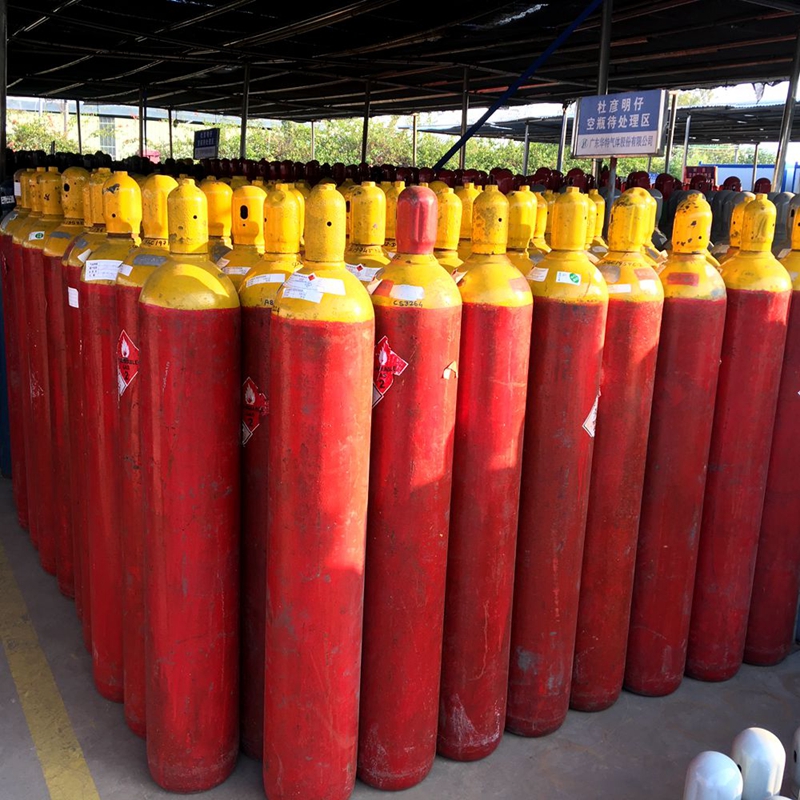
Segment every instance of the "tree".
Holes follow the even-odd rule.
[[[54,143],[56,152],[77,152],[77,141],[63,133],[63,129],[59,130],[54,123],[51,115],[34,115],[23,119],[13,117],[9,119],[9,128],[7,141],[8,147],[16,151],[25,150],[43,150],[48,152]]]

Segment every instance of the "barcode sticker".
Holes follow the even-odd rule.
[[[246,281],[246,286],[251,286],[260,284],[283,283],[286,277],[284,273],[271,273],[267,274],[263,274],[254,276]]]
[[[72,287],[68,287],[68,302],[69,306],[75,308],[79,308],[79,294],[77,289]]]
[[[86,261],[84,281],[116,281],[117,275],[122,261],[113,259],[90,259]]]

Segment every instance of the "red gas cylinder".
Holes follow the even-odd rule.
[[[29,388],[29,415],[26,436],[27,451],[33,455],[26,462],[28,484],[31,494],[31,509],[34,513],[33,520],[38,526],[38,532],[32,530],[42,567],[51,574],[57,574],[56,524],[54,458],[51,437],[50,393],[47,342],[45,271],[42,253],[45,239],[61,222],[60,196],[55,207],[51,205],[49,211],[43,209],[43,196],[46,192],[54,196],[60,189],[60,179],[55,167],[46,173],[37,171],[35,178],[30,181],[31,209],[25,225],[21,250],[21,271],[25,305],[24,328],[21,332],[21,340],[27,352]]]
[[[397,252],[371,295],[376,313],[376,336],[373,429],[371,458],[358,775],[365,782],[380,789],[399,790],[415,785],[426,776],[435,760],[454,433],[457,394],[461,299],[455,283],[432,255],[437,231],[437,204],[434,192],[425,187],[411,187],[401,193],[397,206]]]
[[[117,324],[115,332],[116,372],[119,415],[119,432],[115,465],[115,482],[118,487],[118,516],[124,568],[123,601],[124,709],[127,725],[139,736],[145,736],[145,695],[146,691],[145,648],[144,567],[145,520],[143,513],[143,467],[141,449],[141,380],[138,376],[141,335],[139,320],[139,297],[145,281],[168,257],[168,235],[167,196],[178,185],[172,177],[154,174],[145,180],[142,187],[142,222],[143,236],[141,245],[131,250],[120,265],[116,281],[116,304]]]
[[[76,500],[71,491],[72,473],[74,466],[71,456],[69,429],[73,421],[70,415],[67,392],[66,295],[65,273],[62,262],[64,254],[75,238],[84,231],[83,208],[83,188],[89,174],[82,168],[71,167],[64,172],[55,186],[51,186],[51,198],[43,198],[46,207],[57,191],[59,207],[63,208],[64,222],[52,231],[44,243],[43,255],[44,261],[49,384],[50,388],[51,440],[53,447],[53,493],[58,583],[63,595],[77,598],[81,579],[80,558],[76,559],[74,531],[77,524]]]
[[[508,708],[505,722],[510,731],[527,736],[546,735],[562,725],[568,710],[577,621],[580,581],[608,297],[605,281],[585,253],[589,199],[573,187],[557,197],[553,207],[552,250],[537,262],[527,276],[534,298],[517,557],[512,621]]]
[[[744,661],[750,664],[769,666],[779,663],[790,653],[794,640],[798,592],[800,588],[800,549],[797,545],[797,522],[800,518],[800,449],[796,446],[800,438],[800,420],[795,412],[800,383],[800,215],[795,213],[791,235],[792,249],[781,262],[789,274],[793,288],[788,321],[787,334],[772,444],[744,653]]]
[[[702,523],[688,647],[687,674],[700,680],[718,681],[733,678],[742,663],[777,401],[786,336],[791,287],[789,275],[770,253],[776,222],[776,207],[763,195],[759,195],[744,207],[740,251],[720,267],[726,285],[728,301]]]
[[[705,259],[712,217],[710,207],[701,194],[691,194],[679,205],[675,215],[671,253],[659,275],[665,297],[655,381],[638,544],[624,687],[642,695],[661,696],[677,690],[684,672],[704,491],[726,309],[725,285],[718,272]]]
[[[141,193],[137,183],[124,172],[113,172],[102,188],[103,210],[108,237],[86,260],[81,276],[79,295],[81,326],[85,430],[98,432],[88,436],[85,481],[88,517],[87,526],[90,554],[90,570],[93,668],[95,685],[105,698],[118,702],[123,702],[123,546],[119,517],[120,487],[115,479],[118,474],[116,465],[119,430],[119,403],[116,354],[118,343],[117,311],[115,285],[119,267],[134,245],[141,226]]]
[[[597,711],[608,707],[616,701],[622,689],[633,583],[636,549],[659,334],[664,296],[658,277],[641,251],[650,234],[650,197],[644,189],[634,188],[623,193],[612,208],[607,255],[597,264],[608,286],[609,300],[586,531],[570,706],[581,711]]]
[[[419,169],[419,182],[429,183],[433,181],[435,177],[435,173],[433,169],[425,167]]]
[[[271,317],[276,295],[287,277],[302,267],[299,257],[302,216],[301,199],[285,184],[278,184],[267,195],[261,207],[265,247],[265,254],[250,270],[238,290],[242,311],[242,532],[241,553],[241,747],[246,754],[261,761],[263,755],[264,689],[264,658],[266,611],[266,572],[268,493],[263,488],[268,485],[269,425],[269,346]]]
[[[345,800],[353,791],[356,765],[369,455],[371,381],[374,346],[374,315],[366,290],[345,268],[345,200],[332,184],[321,184],[312,191],[306,205],[306,265],[287,280],[277,298],[270,323],[269,432],[268,524],[266,655],[263,786],[270,800]]]
[[[228,778],[238,755],[239,613],[239,445],[241,433],[240,381],[240,307],[232,284],[207,257],[208,210],[205,196],[192,179],[181,179],[168,198],[170,258],[147,278],[140,294],[142,463],[148,465],[144,483],[146,650],[147,763],[154,781],[169,792],[195,792],[209,789]]]
[[[660,173],[655,180],[655,189],[659,190],[662,194],[664,203],[666,203],[674,190],[680,189],[680,184],[678,180],[671,175],[666,173]]]
[[[759,194],[768,194],[771,190],[771,181],[767,178],[759,178],[755,183],[753,188],[753,192]]]
[[[726,190],[737,191],[741,191],[741,180],[736,176],[730,176],[722,183],[721,189]]]
[[[23,530],[28,528],[28,503],[25,461],[26,457],[25,450],[21,362],[18,335],[17,312],[18,302],[16,298],[18,275],[14,270],[15,262],[12,253],[13,235],[24,223],[30,210],[28,198],[28,182],[21,180],[26,171],[21,169],[14,174],[14,186],[16,207],[4,217],[0,226],[0,274],[2,278],[2,299],[7,372],[7,381],[12,473],[12,491],[18,521]]]
[[[66,333],[67,404],[69,411],[70,487],[73,497],[72,509],[75,574],[79,581],[75,587],[76,610],[82,622],[84,644],[91,653],[90,554],[88,531],[88,506],[92,499],[87,494],[86,470],[88,438],[85,426],[83,380],[84,361],[82,356],[79,291],[81,273],[85,262],[93,251],[107,239],[102,204],[102,187],[111,172],[106,168],[102,168],[89,176],[83,187],[83,210],[86,232],[77,237],[66,252],[62,262],[66,287],[65,325]]]
[[[466,762],[488,756],[497,746],[503,733],[508,682],[509,645],[524,421],[529,354],[522,345],[530,340],[532,297],[526,281],[505,254],[508,237],[509,202],[496,186],[489,186],[473,203],[472,255],[453,272],[462,298],[462,323],[450,525],[438,739],[439,754]]]

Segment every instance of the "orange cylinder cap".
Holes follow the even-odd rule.
[[[104,216],[107,230],[109,234],[124,234],[138,236],[141,229],[142,215],[142,202],[141,191],[137,182],[124,171],[116,171],[108,179],[104,185],[102,191]]]
[[[185,254],[208,255],[208,205],[205,193],[195,185],[194,180],[189,178],[179,178],[177,187],[168,196],[169,247],[172,254]]]
[[[168,212],[168,196],[178,185],[173,177],[154,173],[145,180],[142,187],[142,224],[144,236],[151,239],[168,239],[169,235]]]
[[[206,196],[208,208],[208,236],[229,238],[231,232],[232,214],[231,207],[233,191],[230,185],[218,180],[210,175],[201,182],[200,188]]]
[[[437,227],[437,202],[435,193],[427,187],[412,186],[406,189],[400,194],[397,204],[397,253],[416,255],[432,254],[436,239]]]
[[[675,212],[672,237],[672,249],[673,253],[698,254],[703,253],[707,250],[712,222],[712,214],[711,207],[702,195],[694,193],[689,195],[682,200]]]
[[[555,197],[552,208],[552,213],[548,216],[552,218],[551,229],[551,243],[553,250],[568,251],[581,251],[585,249],[588,217],[588,198],[579,191],[578,187],[571,186],[566,188],[565,192]]]
[[[766,194],[758,193],[754,199],[744,205],[740,250],[761,252],[770,251],[774,238],[776,223],[776,207],[768,198]]]
[[[346,203],[342,194],[338,192],[334,183],[319,183],[311,192],[306,204],[305,256],[308,261],[320,263],[343,263],[346,244]]]
[[[534,234],[537,216],[537,203],[536,196],[530,192],[530,187],[524,186],[519,190],[511,192],[508,196],[509,206],[508,248],[526,250]]]
[[[296,193],[285,184],[278,183],[266,193],[263,212],[264,225],[265,253],[295,254],[299,253],[303,219],[303,209]]]
[[[63,213],[61,191],[62,182],[61,177],[57,170],[54,171],[49,170],[39,178],[43,214],[47,216],[61,217]]]
[[[648,204],[638,192],[631,189],[622,193],[612,206],[608,238],[609,250],[618,252],[639,251],[650,236],[649,226],[650,210]]]
[[[505,253],[508,240],[509,210],[509,202],[497,185],[488,185],[484,191],[476,198],[473,204],[472,227],[472,252],[480,254],[500,254]]]
[[[88,171],[80,167],[68,167],[61,175],[61,193],[63,214],[66,219],[79,220],[84,220],[84,189],[89,177]]]

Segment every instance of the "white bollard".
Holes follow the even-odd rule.
[[[732,759],[722,753],[711,751],[701,753],[692,760],[687,771],[683,800],[742,800],[743,782],[741,773],[737,765]]]
[[[734,739],[731,756],[742,772],[743,782],[742,800],[763,800],[780,791],[783,779],[786,758],[785,751],[779,739],[772,733],[764,729],[752,727],[744,730]]]

